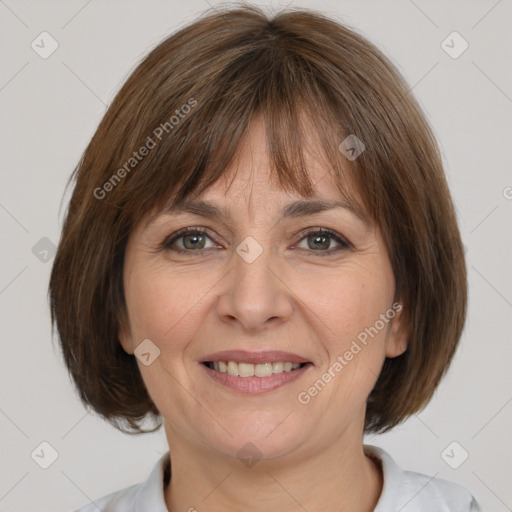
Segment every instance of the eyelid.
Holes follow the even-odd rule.
[[[351,243],[342,235],[333,230],[327,228],[317,227],[315,228],[308,228],[304,231],[299,234],[300,238],[299,243],[305,238],[310,235],[315,234],[319,234],[328,235],[338,243],[339,245],[348,249],[353,247]],[[328,255],[330,251],[317,251]]]
[[[298,250],[303,251],[316,253],[319,255],[326,255],[333,254],[342,249],[352,249],[354,245],[345,237],[332,229],[320,227],[310,227],[301,231],[297,236],[300,237],[296,245],[301,242],[307,237],[313,234],[320,234],[327,235],[338,243],[338,248],[331,249],[326,251],[316,251],[299,248]],[[196,226],[191,226],[179,230],[166,237],[160,245],[158,250],[168,250],[179,253],[203,253],[212,249],[210,248],[194,250],[178,249],[173,250],[169,248],[179,239],[189,234],[200,234],[208,237],[212,242],[217,243],[214,237],[210,233],[208,228]]]
[[[177,240],[185,236],[185,235],[197,233],[206,236],[216,243],[214,237],[209,234],[208,228],[191,226],[179,230],[166,237],[160,245],[158,250],[171,250],[170,247]],[[195,251],[179,249],[173,252],[198,252],[196,253],[203,252],[210,249],[204,249]]]

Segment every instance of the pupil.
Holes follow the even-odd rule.
[[[193,249],[198,247],[202,249],[202,246],[199,247],[200,241],[198,245],[197,240],[203,238],[202,235],[198,234],[193,234],[191,235],[187,235],[184,237],[185,243],[185,247]],[[192,240],[190,239],[194,240],[191,245],[190,247],[187,247],[187,240]],[[204,241],[203,239],[203,243],[204,245]]]
[[[313,248],[319,248],[317,247],[324,248],[328,248],[329,244],[328,237],[324,235],[314,235],[313,237],[315,241],[314,244]],[[320,245],[317,244],[318,241],[320,241],[322,240],[325,242],[320,242]]]

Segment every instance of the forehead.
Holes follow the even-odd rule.
[[[221,178],[207,189],[199,196],[193,196],[197,198],[220,201],[231,198],[240,198],[252,204],[270,209],[285,201],[304,198],[295,191],[284,189],[277,179],[276,175],[272,172],[267,137],[262,119],[259,115],[252,120],[247,137],[241,145],[236,157]],[[313,184],[315,199],[323,199],[332,201],[341,200],[342,196],[333,178],[332,174],[320,155],[320,147],[311,133],[307,146],[302,148],[307,166],[309,176]]]

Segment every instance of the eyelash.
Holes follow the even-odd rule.
[[[194,250],[195,249],[173,249],[171,248],[174,243],[181,238],[187,235],[194,234],[205,236],[215,243],[207,233],[206,228],[185,228],[165,239],[159,248],[161,250],[171,251],[179,253],[194,253],[197,255],[204,255],[204,253],[212,249],[212,248]],[[327,236],[333,239],[341,245],[336,248],[324,251],[320,250],[318,251],[306,249],[298,249],[314,253],[320,257],[331,255],[340,251],[351,248],[351,244],[334,231],[326,228],[315,228],[303,233],[299,243],[309,236],[316,234],[316,235]]]

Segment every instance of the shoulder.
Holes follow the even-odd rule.
[[[134,512],[134,507],[133,509],[137,494],[143,484],[139,483],[111,493],[95,500],[74,512],[98,512],[98,510],[105,512]]]
[[[481,512],[481,508],[475,498],[466,488],[459,484],[443,479],[411,471],[404,471],[401,487],[409,497],[410,506],[405,506],[403,512],[422,510],[432,510],[432,506],[436,511],[457,512]]]
[[[398,510],[402,512],[430,512],[434,510],[438,512],[483,512],[473,495],[464,487],[456,483],[443,479],[412,471],[402,471],[388,453],[381,448],[370,445],[364,445],[365,453],[379,459],[383,471],[384,483],[380,498],[374,512],[388,512]]]
[[[130,486],[106,495],[89,503],[74,512],[98,512],[98,510],[105,512],[167,512],[164,495],[164,490],[166,482],[170,476],[170,454],[168,450],[156,463],[146,481],[136,484]]]

